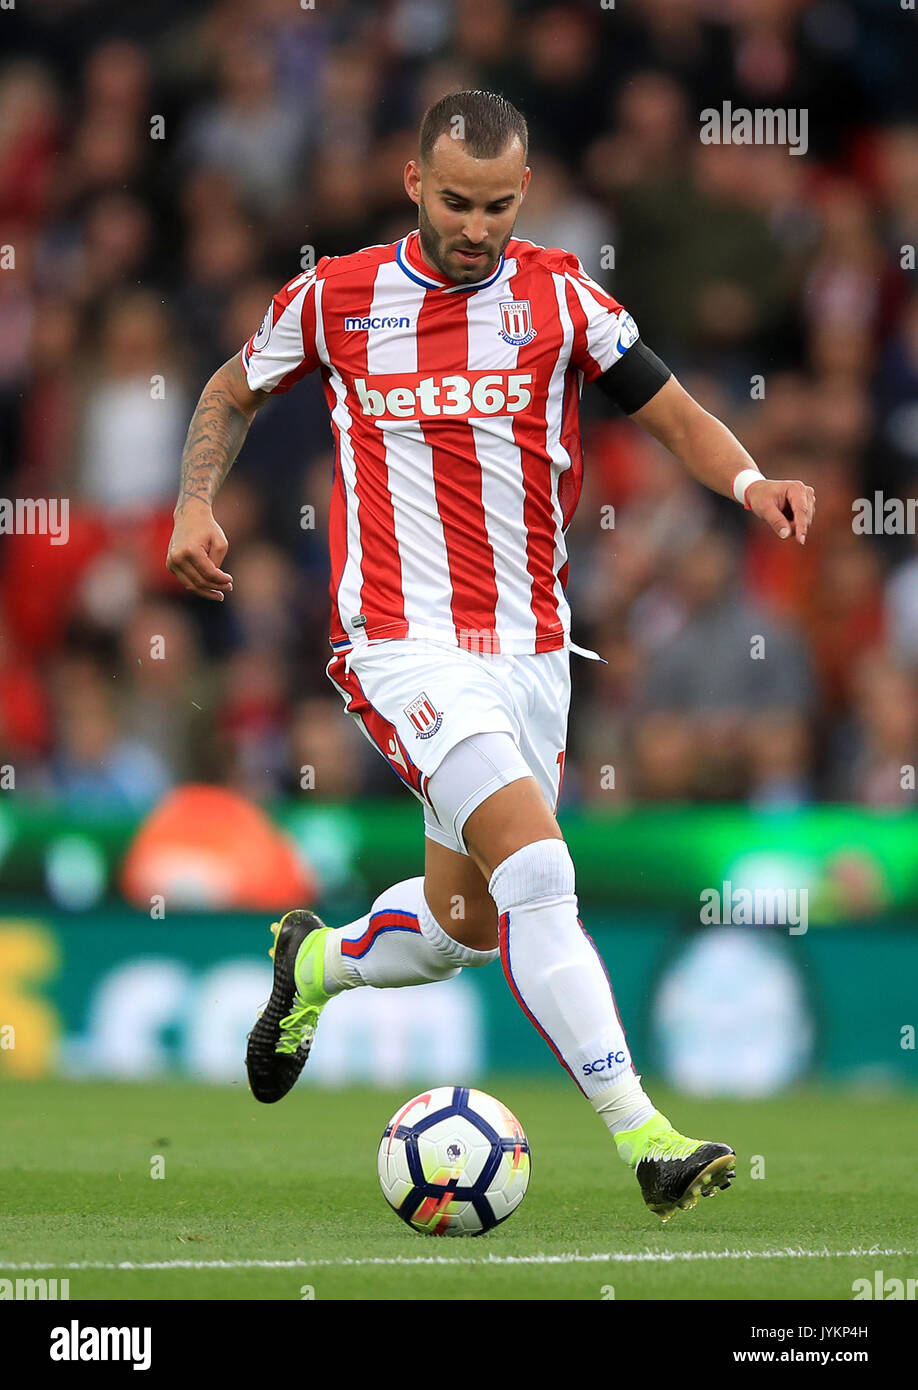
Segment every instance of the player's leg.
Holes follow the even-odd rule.
[[[610,1129],[621,1157],[635,1169],[646,1203],[666,1220],[676,1209],[693,1206],[697,1199],[729,1184],[736,1160],[728,1145],[688,1139],[676,1132],[643,1091],[631,1058],[607,973],[579,918],[573,861],[537,779],[524,777],[492,793],[471,812],[461,828],[470,855],[487,879],[499,918],[501,963],[516,1000]]]
[[[525,780],[535,794],[525,803],[538,811],[536,820],[516,819],[525,837],[538,838],[541,833],[561,834],[514,739],[505,731],[488,731],[465,738],[448,750],[425,783],[425,876],[385,889],[366,916],[327,933],[324,946],[325,989],[331,993],[365,983],[377,987],[398,987],[448,977],[464,966],[480,966],[496,959],[498,952],[496,907],[481,869],[470,856],[460,829],[466,818],[498,787],[510,788]]]
[[[339,928],[328,927],[312,911],[299,909],[289,912],[275,926],[273,993],[249,1035],[246,1061],[250,1087],[256,1099],[270,1103],[282,1098],[292,1088],[308,1058],[321,1012],[333,996],[358,987],[399,988],[443,980],[458,974],[462,967],[486,965],[497,958],[496,911],[481,874],[468,858],[428,841],[428,881],[436,884],[445,897],[435,913],[425,893],[425,877],[419,876],[392,885],[377,896],[367,914]],[[481,950],[473,943],[493,938],[492,946]],[[438,917],[452,930],[443,930]],[[448,861],[462,861],[461,869]]]
[[[454,977],[464,967],[485,965],[498,958],[497,944],[483,950],[463,943],[460,936],[476,940],[487,936],[489,923],[478,916],[476,905],[482,896],[489,900],[486,912],[496,939],[496,910],[478,869],[464,858],[481,885],[474,895],[468,890],[468,869],[452,879],[435,866],[434,879],[456,903],[466,902],[465,914],[453,924],[447,911],[443,916],[452,931],[443,930],[425,895],[425,877],[418,876],[393,885],[377,896],[367,914],[339,928],[327,927],[315,913],[301,908],[290,912],[271,928],[275,932],[273,992],[249,1035],[246,1059],[250,1087],[257,1100],[269,1103],[282,1098],[292,1088],[308,1058],[321,1012],[334,996],[357,987],[398,988],[434,982]]]
[[[441,824],[432,804],[425,802],[425,872],[423,878],[413,878],[383,891],[367,915],[327,933],[324,946],[325,988],[331,993],[363,984],[381,988],[418,984],[455,975],[462,966],[480,966],[496,959],[498,951],[496,909],[485,878],[448,826],[451,802],[443,813],[445,824]],[[437,771],[430,780],[427,794],[432,802],[443,792],[461,798],[478,796],[480,779],[489,780],[493,770],[488,763],[461,782],[451,773],[453,754],[446,754],[446,772]],[[486,746],[493,735],[482,736]]]
[[[450,935],[483,949],[498,944],[493,931],[499,922],[503,966],[516,998],[588,1097],[602,1095],[603,1117],[613,1133],[635,1128],[655,1114],[634,1073],[606,973],[578,918],[573,865],[555,816],[514,739],[505,732],[469,736],[448,752],[430,779],[429,792],[437,811],[438,827],[428,832],[453,837],[466,853],[439,854],[428,838],[427,900],[437,909],[441,924]],[[533,758],[542,776],[548,775],[549,760]],[[492,900],[492,913],[483,908],[482,888]],[[470,893],[470,921],[463,921],[463,908]],[[560,778],[558,759],[549,761]]]
[[[324,942],[324,985],[329,994],[360,985],[386,988],[425,983],[454,976],[464,966],[481,966],[497,958],[497,920],[495,906],[480,871],[469,858],[428,837],[425,841],[425,874],[390,887],[378,896],[368,914],[345,926],[329,930]]]
[[[411,694],[417,660],[433,662],[433,673],[421,666],[421,679],[435,678],[444,666],[444,653],[420,653],[407,643],[395,642],[362,656],[363,674],[378,702],[374,704],[356,671],[348,671],[341,660],[330,662],[329,673],[361,730],[424,806],[428,849],[427,874],[399,882],[379,894],[366,914],[341,927],[329,928],[311,911],[296,909],[274,924],[274,981],[271,995],[249,1035],[246,1060],[250,1088],[255,1098],[269,1104],[289,1093],[308,1059],[320,1015],[332,996],[357,987],[398,988],[451,978],[465,966],[483,966],[497,958],[495,909],[483,879],[454,835],[439,825],[428,787],[430,779],[409,755],[404,724],[401,730],[378,705],[402,712]],[[436,784],[483,796],[477,780],[468,786],[452,777]],[[481,684],[481,669],[471,668],[461,659],[452,689],[471,671]],[[517,776],[528,771],[511,744]],[[433,885],[437,906],[433,909],[424,884]],[[493,944],[481,950],[476,943],[483,937]],[[486,779],[494,771],[488,761],[483,765]]]
[[[282,1098],[293,1087],[309,1055],[321,1012],[334,995],[357,987],[398,988],[451,978],[463,967],[481,967],[498,958],[496,907],[480,868],[470,858],[460,832],[464,819],[497,787],[526,780],[539,793],[515,740],[506,732],[487,732],[464,739],[447,752],[425,783],[413,776],[404,744],[396,743],[402,777],[425,805],[426,851],[425,874],[390,886],[377,896],[368,913],[341,927],[329,928],[311,911],[298,909],[286,914],[275,927],[273,992],[249,1035],[246,1061],[250,1087],[255,1098],[268,1104]],[[535,797],[528,803],[540,812],[536,821],[520,822],[525,834],[536,835],[551,827],[553,817],[546,820]],[[376,723],[371,730],[378,747],[398,736],[393,725]]]
[[[585,1095],[592,1100],[601,1096],[601,1112],[613,1135],[633,1129],[650,1118],[655,1110],[636,1076],[605,968],[579,920],[573,861],[556,819],[536,779],[521,779],[491,794],[464,822],[463,833],[470,855],[486,879],[498,916],[501,963],[515,998]]]
[[[439,925],[453,940],[482,953],[495,953],[498,947],[498,922],[496,906],[487,886],[487,880],[471,857],[426,836],[425,841],[425,894],[431,910]]]

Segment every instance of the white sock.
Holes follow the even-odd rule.
[[[424,877],[420,876],[389,887],[375,899],[369,913],[349,924],[331,931],[326,939],[324,964],[325,988],[331,995],[363,984],[379,988],[411,986],[454,977],[465,966],[481,966],[496,958],[499,950],[479,951],[458,943],[440,927],[430,910],[423,891]]]
[[[515,998],[587,1097],[600,1099],[600,1111],[613,1133],[638,1116],[648,1119],[654,1108],[642,1091],[630,1057],[607,974],[596,949],[579,923],[573,862],[564,840],[546,839],[532,843],[504,859],[492,875],[488,886],[498,908],[501,961]]]
[[[617,1084],[591,1098],[591,1104],[606,1124],[613,1136],[635,1129],[656,1113],[656,1109],[640,1085],[641,1076],[630,1074]],[[619,1146],[619,1152],[626,1161],[630,1160],[630,1152],[623,1152]]]

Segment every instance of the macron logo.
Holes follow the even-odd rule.
[[[410,318],[406,315],[400,316],[376,316],[368,317],[346,316],[344,320],[344,327],[346,332],[357,331],[371,331],[381,329],[410,327]]]

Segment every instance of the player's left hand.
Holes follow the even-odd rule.
[[[815,514],[815,493],[813,488],[798,480],[759,480],[750,484],[746,490],[745,497],[749,509],[771,526],[780,539],[787,539],[795,534],[799,544],[805,544],[806,536]]]

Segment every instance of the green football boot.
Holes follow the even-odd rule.
[[[691,1139],[679,1134],[659,1111],[635,1130],[619,1132],[615,1138],[619,1154],[635,1172],[645,1202],[665,1223],[677,1210],[688,1210],[696,1205],[698,1198],[729,1187],[735,1175],[736,1156],[732,1148],[724,1143]]]
[[[310,910],[292,910],[271,926],[276,941],[268,954],[274,959],[274,983],[271,995],[248,1037],[246,1064],[250,1089],[258,1102],[272,1103],[284,1097],[296,1082],[310,1053],[319,1015],[331,996],[324,991],[324,945],[330,929]]]

